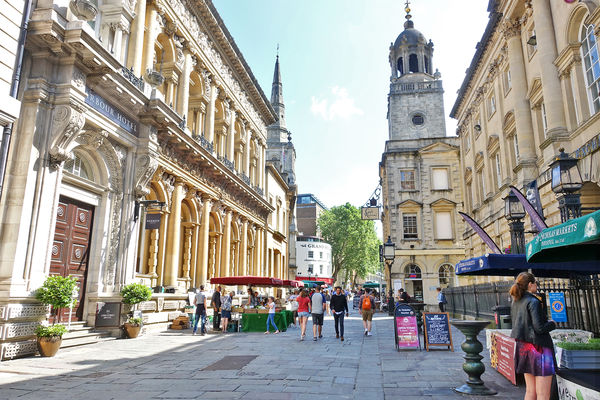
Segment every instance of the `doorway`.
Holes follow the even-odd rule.
[[[73,276],[77,279],[78,293],[77,301],[73,308],[71,317],[72,321],[83,321],[84,300],[89,256],[89,248],[94,210],[93,206],[65,197],[61,196],[58,203],[54,238],[51,257],[50,275]],[[69,318],[69,308],[64,308],[58,316],[58,322],[66,322]]]

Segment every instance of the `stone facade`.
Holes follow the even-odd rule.
[[[2,358],[33,353],[30,324],[45,319],[48,310],[33,301],[33,293],[49,274],[77,275],[80,297],[71,317],[94,325],[98,303],[120,302],[119,292],[125,284],[135,281],[167,289],[172,293],[156,294],[143,311],[148,322],[165,323],[184,308],[188,290],[209,283],[211,277],[273,273],[280,278],[287,278],[287,268],[268,270],[266,256],[275,244],[269,241],[269,215],[277,209],[268,202],[266,163],[267,126],[275,122],[277,116],[210,1],[163,0],[103,3],[98,9],[85,1],[39,0],[32,11],[24,58],[20,117],[15,123],[5,179],[6,187],[0,200],[0,322]],[[159,226],[149,227],[145,222],[161,213]],[[289,200],[285,195],[279,213],[288,215]],[[276,250],[288,255],[282,238]],[[277,191],[287,189],[284,181]]]
[[[511,184],[525,192],[532,182],[537,186],[547,226],[561,223],[556,196],[551,190],[549,163],[558,155],[560,147],[577,159],[584,184],[580,192],[584,214],[600,207],[600,112],[596,87],[599,77],[595,69],[589,69],[590,54],[585,49],[597,52],[597,33],[600,22],[600,2],[593,1],[573,3],[544,0],[490,2],[488,23],[451,113],[458,121],[461,152],[461,185],[465,193],[465,211],[481,225],[502,250],[510,247],[510,231],[504,213],[504,199]],[[475,232],[468,227],[460,233],[465,241],[467,257],[480,256],[490,251]],[[526,242],[533,238],[529,218],[525,218]],[[478,280],[497,280],[497,277],[485,277]]]
[[[454,265],[465,256],[459,233],[461,224],[457,212],[461,207],[462,197],[460,178],[458,138],[446,136],[443,101],[443,88],[439,72],[432,73],[432,60],[433,44],[414,28],[414,24],[408,15],[404,30],[390,48],[390,64],[392,71],[388,104],[389,139],[386,143],[380,166],[380,174],[383,198],[383,212],[382,216],[384,239],[389,236],[396,246],[396,256],[390,272],[386,267],[386,280],[391,283],[396,293],[402,287],[413,297],[432,306],[437,305],[435,288],[455,285]]]

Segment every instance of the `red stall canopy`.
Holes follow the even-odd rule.
[[[295,280],[283,280],[283,286],[295,288],[303,287],[304,285],[305,284],[301,281]]]
[[[281,279],[268,277],[244,276],[232,276],[228,277],[224,277],[212,278],[210,280],[211,284],[232,285],[230,286],[237,285],[260,286],[282,286],[283,282]]]

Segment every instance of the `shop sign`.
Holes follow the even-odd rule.
[[[448,350],[453,349],[452,339],[449,321],[449,313],[424,313],[424,322],[425,346],[428,352],[430,346],[444,346],[448,348]]]
[[[366,220],[379,220],[380,218],[380,208],[378,207],[361,207],[361,219]]]
[[[576,150],[573,154],[574,158],[581,159],[592,153],[596,151],[600,148],[600,134],[598,134]]]
[[[567,322],[567,316],[565,304],[565,297],[564,293],[560,292],[549,292],[548,296],[551,308],[551,313],[552,319],[556,322]]]
[[[394,323],[396,346],[397,350],[411,348],[420,348],[420,342],[416,314],[414,310],[411,306],[402,304],[396,307],[394,315]]]
[[[98,302],[97,305],[97,309],[95,321],[95,327],[113,327],[120,326],[120,310],[121,302]]]
[[[87,96],[84,102],[115,123],[128,132],[138,137],[139,124],[127,116],[125,114],[115,107],[105,99],[91,89],[86,86],[86,92]]]
[[[516,385],[515,359],[516,345],[516,340],[510,337],[496,333],[495,336],[495,340],[497,363],[497,371],[504,376],[514,385]]]
[[[159,229],[160,227],[162,214],[158,213],[147,213],[145,221],[146,221],[145,225],[145,229],[149,230],[150,229]]]

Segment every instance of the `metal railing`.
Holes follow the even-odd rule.
[[[548,293],[555,292],[564,292],[568,322],[558,323],[558,328],[581,329],[593,332],[596,336],[600,335],[600,280],[598,275],[565,281],[549,280],[541,281],[537,291],[545,296],[548,307]],[[509,281],[496,282],[448,288],[444,290],[448,302],[447,311],[459,315],[466,315],[478,318],[494,318],[493,306],[510,306],[512,301],[508,293],[513,282]]]
[[[144,92],[144,86],[145,84],[142,77],[136,77],[134,73],[132,68],[128,69],[124,67],[122,67],[122,73],[125,78],[126,78],[135,86],[142,92]]]

